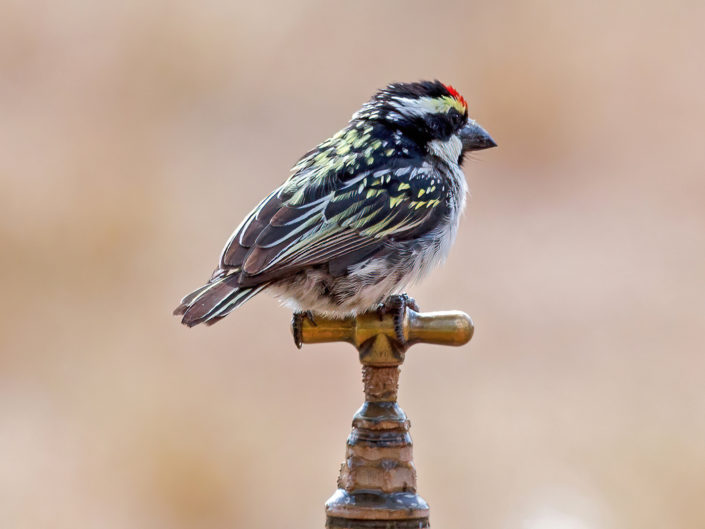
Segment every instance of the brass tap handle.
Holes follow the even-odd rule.
[[[302,342],[307,344],[341,341],[350,343],[359,350],[361,362],[366,365],[389,366],[402,364],[407,347],[419,343],[459,346],[466,344],[472,337],[474,330],[473,322],[467,314],[459,311],[450,311],[419,313],[407,308],[404,315],[402,326],[405,343],[399,343],[396,336],[393,316],[388,314],[381,317],[374,311],[343,319],[336,319],[314,314],[313,322],[307,318],[303,319],[301,329]]]
[[[474,326],[470,316],[463,312],[457,311],[441,311],[426,313],[417,313],[413,311],[407,311],[408,330],[408,342],[412,344],[419,343],[425,343],[441,345],[460,346],[469,342],[474,332]]]

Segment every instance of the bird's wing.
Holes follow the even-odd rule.
[[[338,180],[337,185],[314,183],[293,188],[286,183],[262,201],[248,216],[232,235],[221,256],[220,269],[232,273],[240,273],[240,284],[253,284],[278,278],[307,266],[335,262],[337,267],[344,268],[381,249],[390,241],[402,241],[419,237],[433,229],[448,212],[448,206],[444,198],[444,183],[431,179],[432,167],[427,164],[417,167],[410,165],[364,172],[346,181]]]

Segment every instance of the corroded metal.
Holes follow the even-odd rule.
[[[472,338],[473,326],[471,319],[462,312],[419,313],[407,309],[403,321],[404,344],[397,340],[392,315],[380,316],[374,312],[344,319],[331,319],[316,315],[313,322],[304,318],[301,333],[302,343],[349,342],[357,348],[363,368],[363,379],[365,402],[353,418],[352,431],[347,439],[345,460],[341,466],[337,490],[326,503],[327,527],[333,529],[422,529],[430,527],[428,504],[416,492],[416,471],[413,460],[412,443],[409,432],[410,422],[396,401],[400,368],[409,347],[417,342],[459,346],[467,343]]]

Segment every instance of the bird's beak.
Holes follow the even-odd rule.
[[[495,147],[497,146],[497,144],[486,131],[471,119],[459,132],[459,136],[462,142],[463,152],[480,150]]]

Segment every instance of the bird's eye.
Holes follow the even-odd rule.
[[[455,128],[459,128],[463,122],[464,118],[461,114],[454,110],[452,110],[449,114],[450,121],[453,127]]]

